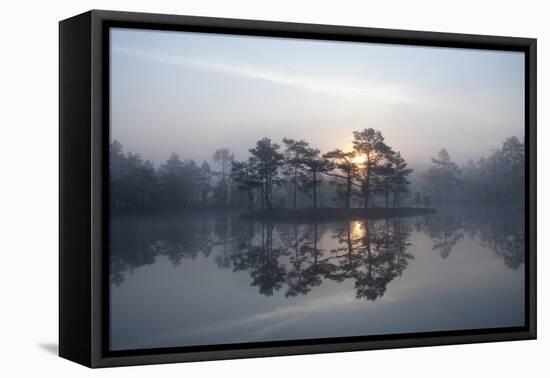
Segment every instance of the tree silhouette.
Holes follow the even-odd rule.
[[[147,209],[152,208],[156,189],[158,184],[155,170],[153,165],[149,160],[143,161],[140,155],[130,152],[125,154],[122,145],[116,140],[109,145],[110,155],[109,165],[110,181],[110,200],[111,208],[116,209]]]
[[[524,196],[524,171],[525,157],[524,144],[519,141],[516,137],[512,137],[505,140],[502,146],[499,157],[501,158],[500,164],[502,171],[502,189],[505,193],[503,200],[509,201],[516,199],[522,199]]]
[[[178,154],[173,153],[169,159],[159,168],[159,177],[161,184],[161,192],[165,207],[177,208],[185,206],[184,193],[183,164]]]
[[[255,167],[257,170],[257,175],[260,179],[262,189],[263,201],[262,201],[269,210],[273,210],[272,201],[272,193],[274,184],[278,184],[280,182],[279,177],[279,168],[283,165],[284,158],[282,154],[278,152],[280,147],[277,143],[272,143],[271,139],[267,138],[263,138],[257,142],[255,147],[249,150],[255,159]]]
[[[284,156],[285,160],[285,168],[284,172],[285,176],[289,177],[292,184],[293,204],[293,209],[297,210],[297,194],[300,176],[304,174],[304,167],[303,162],[305,158],[306,150],[308,143],[303,140],[296,140],[289,138],[283,138],[283,142],[286,147]]]
[[[284,196],[280,191],[285,177],[291,188],[292,208],[304,207],[303,201],[299,204],[298,191],[311,198],[314,211],[326,205],[322,200],[327,190],[321,188],[325,176],[337,179],[330,184],[336,184],[336,194],[347,209],[351,209],[353,196],[358,195],[363,199],[363,205],[368,206],[370,197],[382,192],[388,207],[390,193],[394,196],[394,207],[401,206],[401,196],[408,192],[406,177],[410,172],[404,160],[384,143],[380,132],[372,129],[366,129],[361,132],[355,132],[354,151],[345,153],[338,148],[322,155],[320,150],[312,147],[304,140],[282,138],[285,148],[284,155],[279,152],[280,146],[267,138],[260,139],[253,148],[249,149],[250,155],[246,161],[235,161],[234,156],[228,148],[218,148],[211,157],[218,168],[214,171],[206,160],[199,166],[191,159],[183,159],[174,152],[157,170],[151,161],[141,159],[141,155],[130,152],[125,153],[122,144],[115,140],[110,145],[110,203],[113,210],[179,211],[190,208],[199,209],[215,208],[226,209],[246,208],[254,212],[256,202],[260,200],[260,208],[272,210],[285,207]],[[357,157],[365,157],[365,162],[356,161]],[[384,190],[378,190],[379,183],[383,183]]]
[[[488,202],[508,203],[514,205],[523,205],[522,200],[524,197],[524,168],[525,158],[524,145],[515,137],[510,137],[504,141],[501,148],[495,150],[487,157],[481,158],[477,164],[473,162],[469,162],[464,169],[465,175],[466,186],[462,188],[466,195],[472,198],[483,198]]]
[[[351,208],[351,200],[354,186],[361,188],[355,181],[356,179],[357,181],[359,172],[358,165],[353,161],[356,156],[356,151],[344,152],[338,148],[325,154],[324,157],[332,162],[332,166],[328,166],[333,170],[327,170],[326,175],[338,178],[344,180],[344,184],[337,184],[341,188],[343,185],[344,189],[343,193],[338,191],[338,195],[343,196],[346,210]]]
[[[407,168],[407,164],[399,152],[396,153],[391,155],[389,159],[393,166],[393,175],[392,179],[394,196],[393,201],[393,207],[397,208],[401,207],[402,201],[402,196],[409,193],[408,185],[411,183],[408,180],[408,176],[412,173],[413,169]]]
[[[229,182],[230,178],[229,173],[230,173],[231,165],[234,159],[234,155],[226,148],[221,148],[216,150],[213,156],[214,162],[218,164],[220,170],[219,174],[220,176],[220,180],[217,187],[215,191],[217,194],[217,200],[222,206],[226,206],[230,200],[230,190],[231,186]]]
[[[373,190],[372,183],[374,172],[386,155],[389,147],[385,144],[384,139],[380,131],[369,128],[362,131],[354,131],[353,136],[354,136],[353,145],[354,149],[358,155],[362,157],[364,161],[361,165],[361,189],[363,200],[363,207],[368,208]]]
[[[385,160],[381,162],[378,166],[372,168],[374,185],[374,192],[381,195],[384,201],[384,206],[387,208],[395,204],[396,189],[397,185],[396,178],[396,171],[393,160],[395,154],[390,148],[386,152]],[[392,204],[391,197],[392,193],[394,196],[394,200]]]
[[[316,210],[318,203],[318,188],[321,184],[321,174],[325,173],[333,169],[329,160],[321,156],[320,150],[308,146],[304,148],[302,160],[305,172],[300,176],[301,188],[306,194],[312,198],[313,202],[313,209]]]
[[[110,194],[111,208],[115,209],[120,207],[123,201],[122,182],[124,174],[124,162],[125,158],[122,144],[115,139],[109,146],[109,163],[110,185]]]
[[[445,200],[453,199],[455,197],[456,191],[460,182],[460,177],[461,171],[456,164],[451,159],[449,154],[446,149],[441,149],[438,154],[437,158],[431,158],[433,165],[424,175],[424,179],[428,184],[435,195]]]
[[[451,160],[447,151],[443,149],[439,152],[438,157],[432,159],[433,165],[422,175],[427,190],[433,197],[436,202],[441,203],[452,201],[465,201],[478,203],[506,205],[516,207],[524,207],[524,186],[525,179],[524,174],[525,156],[524,145],[517,137],[513,136],[504,141],[501,148],[493,150],[488,156],[481,158],[476,162],[470,158],[461,169]]]
[[[258,175],[252,158],[247,162],[240,162],[234,161],[232,162],[231,177],[233,183],[235,184],[237,189],[241,191],[246,191],[248,203],[248,208],[250,211],[254,210],[254,190],[262,185],[261,179]]]
[[[200,193],[200,199],[203,207],[208,207],[208,200],[209,194],[212,189],[211,183],[212,177],[212,172],[209,164],[205,160],[200,167],[200,172],[198,176],[198,189]]]
[[[323,200],[329,196],[337,205],[351,210],[356,197],[364,209],[376,206],[381,201],[385,207],[399,208],[407,205],[405,200],[410,194],[410,176],[412,171],[399,151],[393,150],[385,141],[380,131],[370,128],[354,132],[353,151],[332,150],[324,154],[304,140],[284,138],[285,152],[281,154],[279,145],[266,138],[260,139],[250,151],[250,157],[237,163],[228,148],[218,148],[212,156],[217,169],[214,171],[206,160],[199,166],[191,159],[183,159],[175,152],[156,169],[152,162],[144,159],[138,153],[125,152],[121,143],[114,139],[109,147],[109,164],[110,206],[113,211],[180,211],[186,209],[216,209],[223,210],[246,209],[253,213],[258,202],[261,209],[269,209],[276,216],[275,209],[284,209],[290,195],[295,216],[299,217],[298,207],[308,207],[305,198],[310,197],[315,215],[319,207],[328,208]],[[428,170],[421,175],[421,183],[415,188],[420,195],[415,195],[411,202],[417,207],[430,207],[433,201],[438,205],[448,202],[469,202],[524,207],[524,181],[525,146],[516,136],[504,140],[502,147],[476,162],[471,159],[460,169],[446,150],[440,150]],[[329,178],[332,187],[336,187],[335,196],[331,196],[330,188],[321,184],[328,181],[325,177]]]

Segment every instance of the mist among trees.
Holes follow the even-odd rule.
[[[310,208],[315,211],[320,208],[337,207],[348,209],[355,207],[366,209],[372,207],[401,208],[403,201],[410,193],[408,177],[413,170],[407,167],[405,159],[385,142],[381,132],[373,129],[354,132],[353,150],[347,151],[336,149],[324,153],[304,140],[285,138],[279,143],[266,137],[259,140],[249,150],[249,158],[239,162],[228,148],[220,148],[212,153],[212,165],[206,161],[199,163],[174,153],[156,169],[151,162],[132,152],[125,152],[121,143],[115,140],[110,144],[111,204],[113,210],[194,209],[232,209],[265,210]]]
[[[442,149],[432,159],[432,165],[421,177],[424,195],[428,195],[435,201],[439,203],[451,202],[469,202],[518,206],[523,206],[524,196],[525,148],[524,143],[514,136],[505,140],[500,148],[493,151],[487,156],[481,158],[477,161],[470,160],[464,165],[460,167],[454,162],[446,149]],[[415,193],[415,203],[421,203],[425,200],[420,193]]]
[[[263,211],[311,209],[332,208],[350,209],[355,208],[400,208],[407,206],[422,208],[448,203],[495,203],[521,206],[524,193],[524,144],[515,137],[507,138],[499,149],[476,161],[470,160],[462,166],[455,163],[447,150],[443,148],[431,159],[431,166],[423,172],[416,172],[415,187],[411,189],[410,178],[413,172],[402,155],[386,143],[380,131],[370,128],[353,132],[353,148],[347,152],[340,149],[323,152],[305,140],[285,138],[279,143],[266,137],[261,139],[248,149],[249,157],[239,162],[228,148],[220,148],[212,152],[212,162],[197,162],[174,153],[157,168],[151,161],[145,160],[137,153],[125,152],[122,144],[115,140],[110,144],[110,164],[111,206],[113,210],[135,210],[146,211],[195,209]]]

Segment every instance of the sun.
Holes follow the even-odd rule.
[[[364,225],[362,221],[353,221],[352,223],[351,236],[354,238],[360,238],[365,236],[365,232]]]
[[[352,158],[352,162],[359,165],[365,163],[366,159],[366,156],[361,154],[360,155],[356,155],[356,156]]]

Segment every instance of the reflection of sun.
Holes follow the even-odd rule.
[[[352,224],[352,231],[351,231],[353,239],[354,238],[359,238],[364,236],[365,232],[363,222],[359,221],[353,221]]]
[[[366,160],[366,159],[365,155],[359,154],[361,155],[355,155],[357,156],[353,157],[352,162],[356,164],[363,164]]]

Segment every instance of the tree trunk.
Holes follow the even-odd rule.
[[[253,211],[254,208],[253,203],[253,196],[252,189],[248,189],[247,192],[248,199],[248,203],[249,211]]]
[[[316,172],[313,172],[313,201],[314,209],[316,212],[317,206],[317,187]]]
[[[263,182],[260,186],[260,190],[261,210],[263,210],[265,206],[264,203],[264,186]]]
[[[225,207],[226,205],[227,199],[226,201],[227,191],[226,183],[225,168],[225,160],[222,160],[222,177],[221,181],[222,185],[222,207]]]
[[[297,169],[295,166],[294,175],[294,192],[293,205],[295,212],[297,208]]]
[[[385,181],[384,189],[385,195],[385,207],[388,208],[389,206],[390,198],[390,193],[389,186],[387,182],[387,179],[383,180]]]
[[[365,178],[365,181],[363,189],[364,203],[364,209],[367,209],[369,204],[370,188],[370,169],[369,169]]]
[[[350,209],[351,205],[351,190],[352,188],[351,177],[348,173],[347,179],[346,198],[346,209]]]
[[[271,185],[269,177],[268,177],[266,173],[265,180],[266,185],[265,194],[265,200],[267,208],[271,211],[273,211],[273,210],[270,197],[271,189]]]
[[[141,196],[141,208],[144,209],[145,207],[145,191],[142,187]]]

